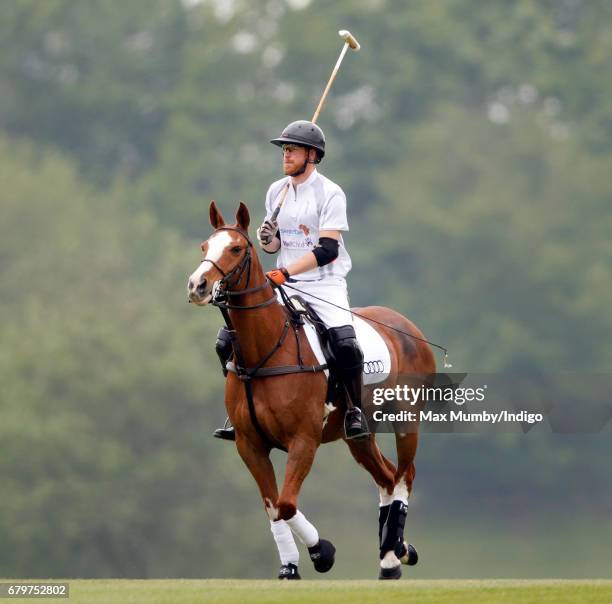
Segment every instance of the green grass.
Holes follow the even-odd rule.
[[[460,603],[550,603],[558,604],[569,603],[612,604],[612,580],[410,580],[383,582],[369,580],[355,581],[320,580],[316,581],[284,582],[265,580],[70,580],[70,599],[46,599],[47,602],[67,602],[71,604],[193,604],[198,603],[283,604],[314,603],[318,604],[351,602],[356,604],[403,603],[415,602],[437,604]]]

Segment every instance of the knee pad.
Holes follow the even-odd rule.
[[[328,330],[331,345],[339,365],[347,369],[361,368],[363,365],[363,353],[359,345],[353,325],[345,325],[347,326],[333,327]]]

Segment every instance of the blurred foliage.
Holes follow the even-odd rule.
[[[0,485],[0,576],[272,576],[276,554],[255,486],[232,446],[215,442],[208,433],[223,420],[222,379],[213,347],[220,317],[213,309],[195,310],[185,303],[185,280],[199,259],[198,240],[208,235],[207,205],[215,197],[227,216],[241,198],[249,204],[255,224],[263,215],[263,192],[279,174],[278,151],[268,143],[291,119],[310,118],[340,48],[337,28],[352,29],[364,48],[347,56],[321,117],[329,149],[321,170],[347,190],[351,231],[345,239],[355,264],[349,282],[353,305],[384,304],[407,314],[435,341],[448,346],[457,371],[564,371],[605,372],[610,364],[612,261],[609,166],[612,160],[612,4],[599,0],[492,1],[464,0],[318,0],[135,0],[122,4],[92,0],[14,0],[0,4],[0,288]],[[496,438],[423,435],[409,525],[429,553],[414,571],[416,576],[502,576],[592,576],[609,572],[609,479],[610,444],[605,435],[571,438],[538,431]],[[337,575],[355,577],[376,570],[376,489],[340,443],[323,448],[303,491],[302,506],[324,534],[340,541]],[[570,540],[575,556],[564,555]]]

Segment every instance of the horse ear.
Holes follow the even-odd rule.
[[[218,209],[216,205],[214,199],[210,205],[209,212],[210,222],[214,229],[217,229],[225,225],[225,221],[221,213]]]
[[[250,216],[249,211],[246,205],[241,201],[239,207],[236,213],[236,218],[238,226],[243,230],[247,232],[250,222]]]

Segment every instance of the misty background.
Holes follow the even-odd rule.
[[[612,4],[603,0],[334,0],[110,0],[14,0],[0,3],[0,577],[275,577],[278,555],[255,484],[231,444],[211,438],[225,417],[222,374],[213,348],[221,313],[187,305],[186,279],[200,260],[199,242],[209,236],[208,204],[214,198],[229,221],[241,199],[250,206],[253,228],[263,219],[264,191],[281,175],[279,150],[268,143],[290,120],[310,118],[342,45],[336,30],[351,29],[363,50],[347,55],[319,121],[327,136],[327,154],[319,170],[345,188],[351,231],[344,237],[354,265],[348,281],[352,305],[389,305],[412,319],[431,340],[448,347],[455,372],[575,372],[580,380],[610,371],[612,323]],[[610,428],[587,435],[561,435],[542,425],[525,434],[479,435],[423,434],[405,533],[420,553],[419,565],[405,572],[406,577],[611,577],[612,503]],[[378,490],[341,442],[322,446],[301,494],[300,508],[339,549],[331,578],[374,578],[377,573]],[[302,576],[316,575],[302,547]],[[393,437],[381,435],[382,449],[393,454]],[[285,455],[276,451],[274,461],[280,469]]]

